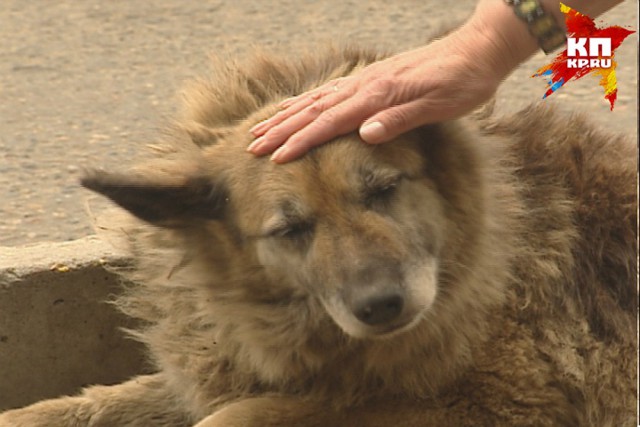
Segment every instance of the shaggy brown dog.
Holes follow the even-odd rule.
[[[251,140],[248,129],[274,112],[276,102],[335,77],[347,75],[377,57],[347,48],[296,62],[258,54],[245,64],[221,64],[212,80],[195,84],[187,96],[187,110],[170,141],[158,148],[157,158],[127,174],[96,172],[86,177],[82,184],[111,198],[136,217],[126,232],[136,264],[127,277],[133,282],[118,305],[145,325],[134,334],[147,345],[159,372],[115,386],[87,388],[82,395],[47,401],[0,415],[1,426],[208,426],[572,426],[635,426],[636,366],[636,152],[631,140],[595,130],[581,117],[565,117],[538,106],[501,121],[475,118],[423,127],[387,144],[369,147],[354,134],[338,138],[290,164],[277,165],[244,151]]]

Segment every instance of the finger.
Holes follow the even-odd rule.
[[[285,100],[278,104],[278,107],[282,109],[287,109],[304,99],[311,98],[315,100],[320,97],[325,85],[319,87],[290,98],[285,99]]]
[[[369,115],[378,110],[376,106],[367,102],[367,97],[356,95],[324,111],[313,120],[308,122],[305,127],[300,127],[296,133],[289,137],[287,141],[276,150],[271,158],[275,163],[284,163],[296,159],[311,149],[338,136],[354,131]]]
[[[354,89],[348,89],[344,90],[334,91],[331,94],[319,99],[287,118],[277,125],[269,129],[246,149],[256,155],[264,155],[272,152],[279,147],[293,135],[311,123],[319,117],[326,111],[338,105],[351,97]]]
[[[289,108],[293,105],[299,102],[303,99],[309,98],[313,96],[315,93],[319,93],[316,88],[314,90],[307,92],[301,94],[290,98],[288,98],[278,104],[279,108],[284,110]]]
[[[335,79],[331,80],[319,86],[315,89],[308,91],[296,96],[286,99],[279,104],[279,108],[283,109],[287,109],[301,100],[305,98],[310,97],[314,99],[318,99],[323,96],[325,96],[344,87],[348,77],[342,77]]]
[[[328,105],[333,105],[344,98],[344,94],[349,92],[338,86],[347,79],[340,78],[330,81],[315,89],[284,101],[278,106],[282,109],[273,116],[268,119],[261,122],[249,130],[255,137],[259,137],[263,135],[271,129],[281,123],[285,120],[301,111],[320,99],[326,97],[334,95],[336,92],[341,91],[341,95],[328,101]]]
[[[427,99],[421,98],[401,105],[391,107],[375,114],[366,120],[360,128],[359,132],[362,139],[366,142],[372,144],[376,144],[386,142],[400,135],[425,124],[432,123],[448,119],[451,111],[445,106],[435,104]]]
[[[316,100],[310,97],[301,98],[301,99],[289,108],[280,111],[268,119],[260,122],[250,129],[250,133],[254,135],[254,137],[259,137],[265,134],[269,130],[310,105]]]
[[[282,122],[266,131],[264,135],[254,141],[248,148],[249,151],[258,156],[264,155],[272,152],[290,138],[294,134],[309,124],[323,112],[327,108],[329,108],[326,100],[321,100],[312,103],[295,114],[287,118]]]

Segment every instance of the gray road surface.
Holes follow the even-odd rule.
[[[141,146],[152,141],[177,104],[177,93],[185,80],[206,73],[208,54],[224,51],[240,55],[253,45],[265,45],[294,52],[332,41],[350,41],[399,51],[420,45],[443,22],[459,21],[469,14],[476,1],[389,0],[329,0],[321,1],[265,0],[204,1],[162,0],[153,1],[95,0],[2,0],[0,7],[0,246],[22,245],[34,242],[71,240],[93,233],[83,204],[87,193],[77,186],[78,175],[85,166],[119,167],[132,161]],[[510,111],[531,102],[552,102],[566,109],[583,109],[604,125],[637,135],[637,33],[626,40],[618,53],[619,101],[611,113],[593,77],[570,85],[547,100],[540,101],[545,82],[528,77],[549,59],[539,54],[513,74],[500,91],[499,108]],[[628,0],[601,18],[605,23],[629,26],[637,30],[637,2]]]

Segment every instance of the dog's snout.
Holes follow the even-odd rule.
[[[363,323],[373,326],[388,323],[392,321],[398,317],[402,311],[404,304],[404,299],[400,294],[392,293],[393,294],[380,295],[369,297],[355,304],[354,309],[355,316]]]

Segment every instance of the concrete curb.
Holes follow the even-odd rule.
[[[126,337],[119,328],[132,326],[132,322],[116,311],[107,301],[120,290],[119,278],[106,267],[127,264],[127,258],[93,235],[71,242],[42,244],[20,247],[0,247],[0,410],[24,406],[39,400],[77,392],[81,387],[92,384],[110,384],[119,382],[145,370],[145,361],[140,344]]]

